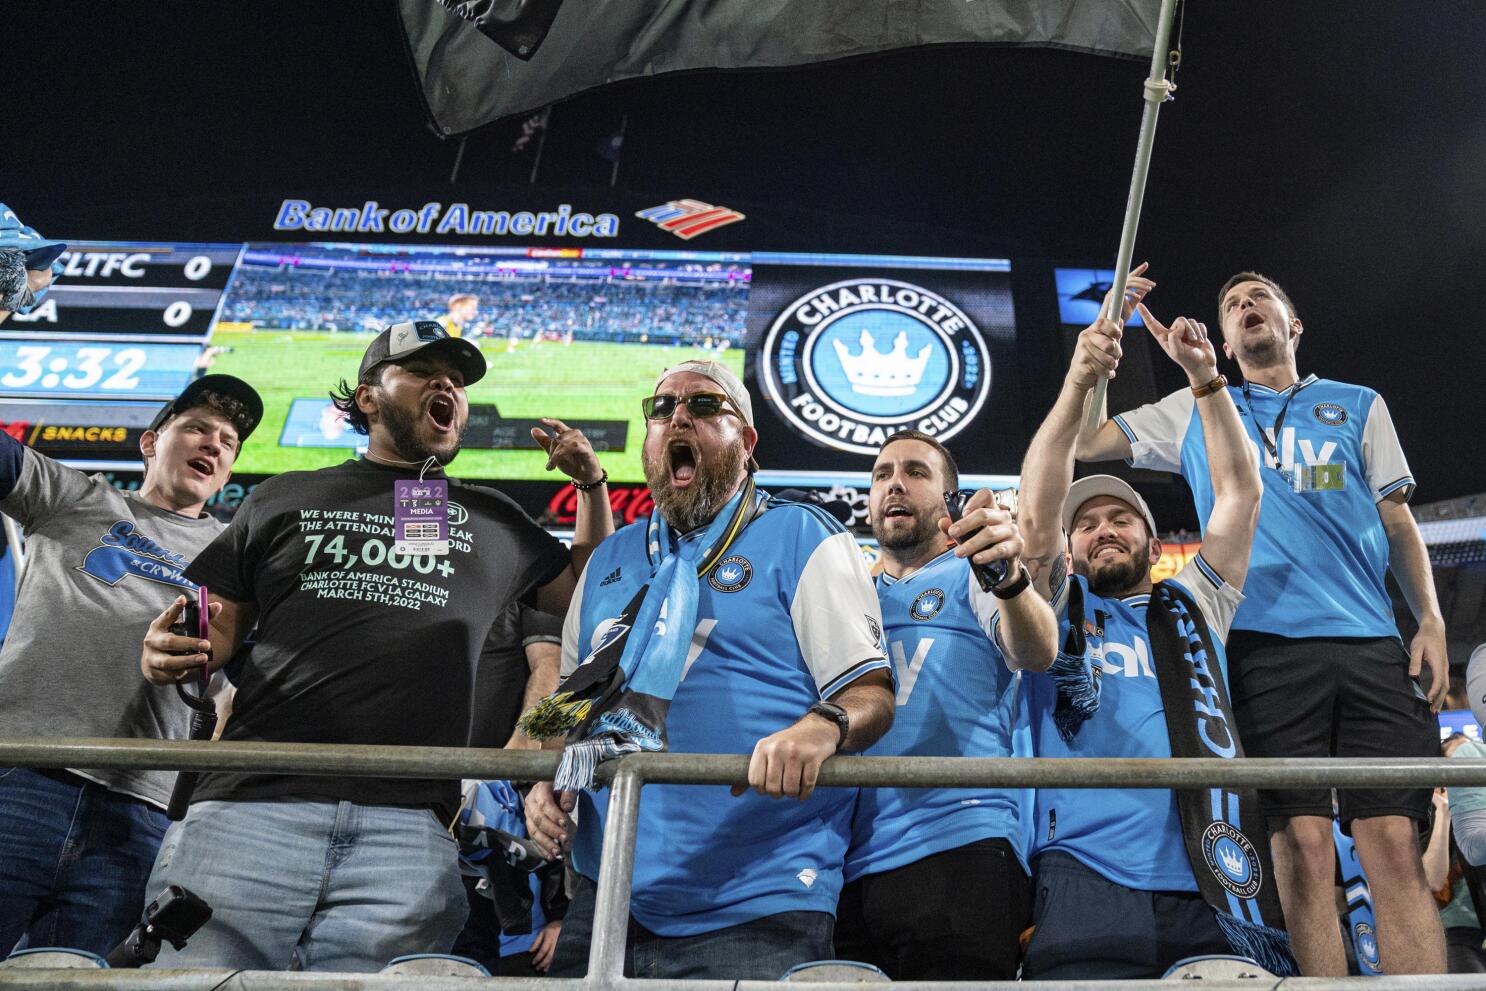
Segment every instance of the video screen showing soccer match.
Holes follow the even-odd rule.
[[[639,405],[665,369],[694,358],[721,360],[744,380],[752,394],[760,460],[775,485],[853,484],[885,437],[899,429],[921,429],[951,444],[967,472],[1015,472],[1023,442],[1010,263],[1005,259],[817,253],[518,247],[410,246],[326,243],[168,244],[81,241],[62,257],[68,275],[34,313],[17,317],[0,342],[0,356],[11,370],[0,380],[0,417],[6,430],[71,463],[126,470],[137,464],[138,438],[162,403],[199,375],[224,372],[254,383],[265,401],[265,419],[235,465],[246,476],[319,468],[356,456],[366,443],[330,401],[330,389],[355,379],[362,355],[376,333],[395,322],[430,319],[480,347],[490,371],[469,389],[470,416],[456,470],[461,477],[509,481],[559,481],[529,431],[545,416],[584,430],[616,482],[642,482],[641,450],[646,426]]]
[[[329,245],[247,245],[228,290],[209,344],[210,368],[257,383],[268,411],[260,431],[267,441],[245,447],[238,470],[263,474],[335,464],[365,444],[329,402],[328,391],[343,378],[353,381],[366,344],[385,326],[405,320],[438,320],[453,334],[476,342],[490,365],[488,374],[468,390],[472,415],[457,469],[462,476],[535,480],[552,477],[545,470],[546,456],[528,434],[542,416],[556,418],[586,431],[615,480],[642,480],[640,450],[645,427],[639,404],[664,368],[692,358],[716,358],[743,375],[743,344],[750,270],[747,262],[698,253],[564,251]]]

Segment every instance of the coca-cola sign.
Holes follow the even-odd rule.
[[[610,510],[619,515],[622,526],[648,516],[653,506],[653,499],[647,486],[611,486],[609,490]],[[578,504],[578,494],[572,484],[568,482],[553,495],[547,506],[553,525],[568,526],[575,524]]]

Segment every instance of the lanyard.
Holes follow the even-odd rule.
[[[1254,424],[1262,442],[1274,462],[1275,467],[1282,470],[1277,444],[1290,403],[1294,398],[1309,382],[1301,381],[1292,386],[1276,418],[1271,432],[1264,431],[1252,409],[1250,402],[1250,386],[1246,380],[1242,389],[1245,408]]]

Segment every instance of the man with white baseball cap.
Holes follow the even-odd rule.
[[[658,785],[646,788],[636,852],[626,973],[649,978],[775,979],[796,964],[829,957],[854,798],[851,789],[814,789],[819,769],[836,752],[860,752],[881,737],[893,719],[893,690],[878,601],[864,561],[851,534],[817,506],[781,501],[755,489],[753,450],[758,439],[749,395],[736,374],[717,361],[689,361],[666,370],[641,406],[647,421],[642,464],[656,505],[649,518],[624,528],[600,545],[583,576],[564,628],[561,688],[522,719],[526,733],[567,745],[555,783],[534,785],[525,807],[531,837],[549,858],[569,849],[580,878],[553,958],[552,976],[580,976],[587,959],[608,793],[584,790],[596,762],[638,749],[751,754],[748,780],[731,789]],[[592,705],[587,716],[561,709]],[[582,802],[577,828],[569,814]]]
[[[1023,676],[1036,756],[1083,758],[1242,755],[1228,706],[1222,645],[1241,598],[1262,490],[1235,406],[1216,371],[1216,356],[1203,325],[1183,319],[1154,338],[1187,374],[1202,422],[1216,497],[1201,550],[1171,579],[1153,583],[1150,571],[1162,555],[1156,522],[1143,498],[1124,480],[1103,474],[1073,481],[1074,447],[1088,398],[1097,379],[1111,377],[1119,360],[1119,324],[1104,319],[1083,331],[1059,398],[1030,445],[1023,469],[1020,509],[1025,561],[1061,619],[1063,650],[1047,674],[1028,672]],[[1170,790],[1039,788],[1029,850],[1038,897],[1023,972],[1026,979],[1153,979],[1185,956],[1236,953],[1254,958],[1280,974],[1293,970],[1264,844],[1265,834],[1252,794],[1214,789],[1177,794]],[[1153,283],[1134,279],[1127,314]]]

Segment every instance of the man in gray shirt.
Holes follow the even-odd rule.
[[[229,478],[238,449],[262,417],[262,402],[251,386],[229,375],[208,375],[196,380],[161,410],[140,441],[146,476],[139,491],[121,492],[100,475],[89,476],[60,464],[0,433],[0,510],[25,528],[27,566],[0,659],[0,736],[186,738],[191,713],[170,688],[148,685],[137,676],[138,631],[182,594],[195,592],[182,571],[224,527],[202,509]],[[145,885],[167,824],[164,812],[176,773],[124,769],[55,771],[0,767],[0,959],[18,946],[65,946],[105,954],[130,932],[146,903]]]

